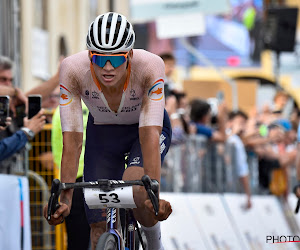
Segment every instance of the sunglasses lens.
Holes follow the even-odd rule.
[[[92,58],[92,62],[96,64],[100,67],[103,68],[105,65],[107,61],[111,61],[110,62],[114,68],[116,68],[123,64],[126,60],[125,56],[102,56],[94,55]]]

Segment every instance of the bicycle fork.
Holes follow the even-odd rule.
[[[106,210],[107,222],[107,232],[113,234],[117,237],[118,241],[118,249],[121,250],[135,250],[135,228],[137,227],[137,223],[133,215],[132,209],[128,209],[126,213],[125,224],[125,230],[124,234],[126,234],[125,243],[125,249],[124,247],[124,243],[123,239],[122,234],[120,219],[120,210],[117,208],[107,208]]]
[[[120,225],[120,212],[118,208],[107,208],[106,211],[107,221],[106,219],[107,225],[106,223],[107,232],[108,232],[115,235],[118,241],[118,249],[120,250],[124,250],[124,244],[123,239],[121,234]]]

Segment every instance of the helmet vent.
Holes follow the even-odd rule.
[[[111,25],[112,21],[113,13],[110,13],[108,16],[106,26],[106,34],[105,39],[106,45],[109,41],[109,38],[111,29]]]
[[[102,36],[101,35],[101,29],[103,18],[102,16],[99,20],[98,25],[98,37]],[[101,39],[97,40],[99,41],[100,45],[102,45],[102,43]],[[95,39],[91,40],[94,41],[94,40]],[[95,46],[97,46],[96,44]]]
[[[134,39],[133,35],[131,35],[130,39],[126,45],[126,47],[128,47],[133,43],[133,39]]]

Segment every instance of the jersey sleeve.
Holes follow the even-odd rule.
[[[61,65],[60,70],[60,113],[62,132],[68,131],[71,132],[83,132],[83,123],[81,101],[80,92],[80,88],[78,83],[78,79],[76,76],[76,62],[72,62],[72,57],[67,57],[69,58],[64,59]]]
[[[165,103],[164,92],[164,88],[165,68],[163,60],[159,56],[154,56],[150,62],[148,62],[145,68],[146,72],[145,73],[146,76],[143,100],[141,110],[139,121],[139,127],[150,126],[163,126],[163,120]]]

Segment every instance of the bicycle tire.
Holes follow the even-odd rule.
[[[118,250],[118,243],[117,239],[115,235],[107,232],[104,232],[100,237],[96,246],[96,250]]]

